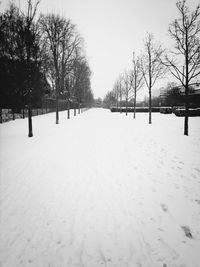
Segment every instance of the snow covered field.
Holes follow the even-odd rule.
[[[153,125],[148,125],[148,114],[137,114],[135,121],[131,115],[112,113],[108,110],[98,109],[92,109],[67,121],[67,112],[60,113],[60,125],[55,125],[55,114],[49,114],[33,117],[33,138],[27,138],[27,120],[20,119],[0,125],[0,267],[73,267],[77,266],[91,267],[200,267],[200,117],[189,118],[189,137],[183,136],[183,118],[179,118],[172,114],[168,115],[153,114]]]

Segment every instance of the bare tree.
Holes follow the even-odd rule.
[[[141,61],[139,57],[135,58],[135,54],[133,51],[133,81],[134,97],[134,119],[136,116],[136,104],[137,92],[141,89],[144,84],[143,74],[142,72],[141,65]]]
[[[185,109],[186,109],[184,125],[184,135],[188,135],[188,120],[189,100],[188,102],[189,87],[192,82],[195,78],[199,77],[200,73],[200,19],[199,21],[200,13],[200,5],[198,5],[194,11],[190,13],[189,9],[186,5],[186,0],[176,2],[180,17],[174,20],[170,25],[169,32],[172,38],[175,42],[174,51],[170,51],[173,56],[174,57],[166,56],[164,64],[168,67],[173,76],[180,82],[185,89]]]
[[[152,101],[152,89],[158,79],[162,77],[165,71],[165,67],[164,66],[159,59],[162,55],[164,51],[163,50],[161,46],[154,41],[154,37],[151,33],[147,33],[147,35],[144,41],[144,52],[141,58],[141,68],[143,75],[145,83],[149,91],[149,124],[153,123],[152,122],[152,118],[151,114],[152,104],[151,99]]]
[[[105,107],[110,108],[115,104],[117,100],[116,100],[114,92],[113,94],[113,89],[112,91],[109,91],[104,98],[103,101]]]
[[[113,93],[115,97],[114,97],[116,100],[117,107],[121,106],[120,107],[120,114],[122,111],[122,98],[124,93],[123,82],[123,75],[119,75],[119,76],[115,83],[113,87]]]
[[[122,113],[122,98],[123,94],[122,79],[122,75],[120,75],[117,82],[119,94],[119,98],[120,108],[120,113]]]
[[[68,96],[67,98],[68,104],[68,118],[70,118],[69,103],[69,99],[72,95],[73,93],[74,101],[74,115],[76,115],[76,102],[78,98],[76,96],[76,89],[75,91],[77,81],[76,68],[77,63],[81,53],[81,44],[82,40],[78,33],[77,33],[75,29],[75,25],[69,23],[71,21],[68,21],[68,25],[69,26],[65,28],[65,32],[64,37],[61,41],[62,52],[61,63],[61,80],[60,91]],[[70,87],[72,86],[66,86],[68,82],[69,76],[71,76],[73,81],[73,88]]]
[[[59,88],[60,82],[59,63],[61,48],[61,40],[63,33],[64,19],[52,14],[44,16],[42,15],[40,19],[41,28],[43,33],[44,39],[44,41],[48,44],[47,51],[48,55],[50,58],[50,60],[53,64],[53,72],[51,68],[51,71],[52,79],[54,82],[55,86],[56,106],[56,124],[60,123],[59,122],[58,100]]]
[[[53,68],[54,69],[50,68],[50,74],[55,85],[56,109],[56,124],[60,123],[59,122],[59,109],[58,102],[59,96],[61,92],[63,93],[65,89],[66,78],[72,64],[73,58],[73,53],[75,49],[79,44],[79,40],[77,36],[75,30],[75,26],[71,22],[71,21],[54,14],[50,14],[48,15],[42,15],[40,19],[41,31],[42,29],[44,41],[47,43],[47,49],[49,60],[47,61],[53,64]]]
[[[81,106],[90,104],[91,103],[93,99],[91,90],[90,79],[91,75],[91,71],[86,58],[85,56],[81,56],[78,52],[74,61],[72,70],[70,76],[71,74],[70,82],[71,80],[70,92],[71,96],[73,96],[76,103],[74,103],[78,109],[79,114],[80,112]],[[76,110],[74,105],[74,113],[76,116]]]
[[[121,106],[122,94],[122,84],[120,78],[120,76],[114,84],[112,92],[113,92],[113,95],[116,100],[116,105],[118,109],[119,105]]]
[[[71,68],[69,73],[71,78],[70,77],[71,83],[71,87],[69,87],[71,97],[73,97],[74,101],[74,115],[76,115],[76,108],[78,108],[78,111],[80,115],[80,109],[81,103],[83,100],[84,75],[86,77],[88,73],[87,72],[87,66],[88,68],[87,62],[85,57],[81,55],[81,52],[79,51],[79,47],[77,42],[77,46],[75,46],[74,57],[72,61]]]
[[[126,105],[126,115],[127,117],[128,101],[130,97],[130,93],[132,92],[133,86],[133,71],[131,70],[127,71],[125,71],[123,75],[123,93],[125,97]]]
[[[31,65],[33,49],[33,44],[35,37],[34,20],[39,2],[38,0],[34,5],[31,0],[27,0],[27,10],[25,16],[25,44],[26,54],[27,74],[27,82],[28,102],[28,137],[32,137],[33,135],[32,122],[32,112],[31,99],[32,95],[31,76]]]
[[[113,88],[112,92],[114,97],[116,100],[115,106],[116,105],[118,107],[119,98],[119,94],[117,82],[115,82]]]
[[[73,77],[72,73],[68,73],[68,75],[67,75],[65,84],[67,97],[67,118],[70,119],[70,109],[71,103],[70,105],[71,101],[71,91],[73,90],[71,90],[73,87]]]

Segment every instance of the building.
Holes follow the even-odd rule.
[[[170,92],[172,92],[173,88],[177,90],[174,90],[173,94],[171,94],[171,98],[174,97],[175,103],[177,98],[177,102],[176,105],[184,105],[185,101],[185,88],[181,85],[178,86],[176,86],[169,88],[164,88],[164,87],[160,89],[160,97],[161,105],[170,105],[168,100]],[[200,107],[200,82],[196,82],[189,85],[189,94],[188,98],[190,106],[193,107]],[[172,102],[174,102],[173,100]]]

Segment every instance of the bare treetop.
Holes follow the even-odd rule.
[[[194,11],[190,12],[189,8],[186,5],[186,1],[184,0],[182,1],[178,1],[176,5],[179,12],[179,18],[174,20],[169,27],[169,32],[175,44],[174,46],[174,50],[169,52],[172,55],[166,55],[163,64],[168,67],[171,73],[179,82],[185,89],[185,105],[186,111],[184,127],[184,134],[188,136],[188,118],[189,102],[188,98],[189,92],[189,86],[194,80],[200,76],[200,22],[199,18],[200,14],[200,5],[198,5]]]
[[[32,22],[36,14],[37,8],[40,2],[40,0],[38,0],[33,4],[32,0],[27,0],[27,12],[26,10],[27,17],[27,21],[28,19],[31,23]]]
[[[157,80],[158,78],[162,78],[165,72],[165,68],[163,68],[162,64],[159,59],[162,55],[164,51],[160,44],[155,41],[154,38],[153,34],[149,33],[147,33],[147,35],[144,41],[144,52],[141,59],[141,66],[145,82],[148,88],[152,88]]]
[[[186,5],[186,1],[179,1],[176,3],[180,16],[180,17],[172,22],[169,28],[169,32],[171,36],[175,42],[174,50],[170,52],[178,57],[176,59],[166,56],[166,64],[170,69],[171,73],[179,80],[181,84],[185,87],[185,81],[187,78],[189,83],[200,74],[200,20],[198,19],[200,15],[200,5],[198,5],[194,11],[190,13],[189,9]],[[188,71],[185,69],[188,68]],[[181,55],[183,56],[181,59]],[[182,67],[185,66],[185,68]]]
[[[164,51],[161,46],[161,45],[156,42],[155,43],[154,37],[151,33],[147,33],[147,35],[144,41],[144,51],[141,58],[141,68],[143,75],[145,83],[149,91],[149,122],[151,125],[151,98],[152,88],[157,80],[160,78],[162,78],[166,71],[165,67],[162,63],[160,59],[163,55]]]

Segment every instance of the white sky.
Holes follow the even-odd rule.
[[[168,27],[170,22],[177,17],[176,0],[81,0],[41,0],[39,7],[39,12],[45,13],[50,12],[58,13],[71,19],[73,23],[77,25],[78,30],[84,39],[87,56],[92,72],[92,88],[95,97],[103,97],[110,90],[112,90],[113,85],[120,73],[131,66],[132,52],[139,53],[143,48],[143,39],[148,31],[154,34],[155,38],[162,43],[164,47],[170,47],[170,39],[168,33]],[[198,0],[187,0],[187,5],[193,10],[199,2]],[[155,84],[155,89],[166,85],[168,79],[166,79]],[[24,7],[26,0],[16,0],[15,3],[20,4],[22,9]],[[1,9],[4,9],[10,0],[2,0]],[[142,92],[145,93],[145,87]]]

